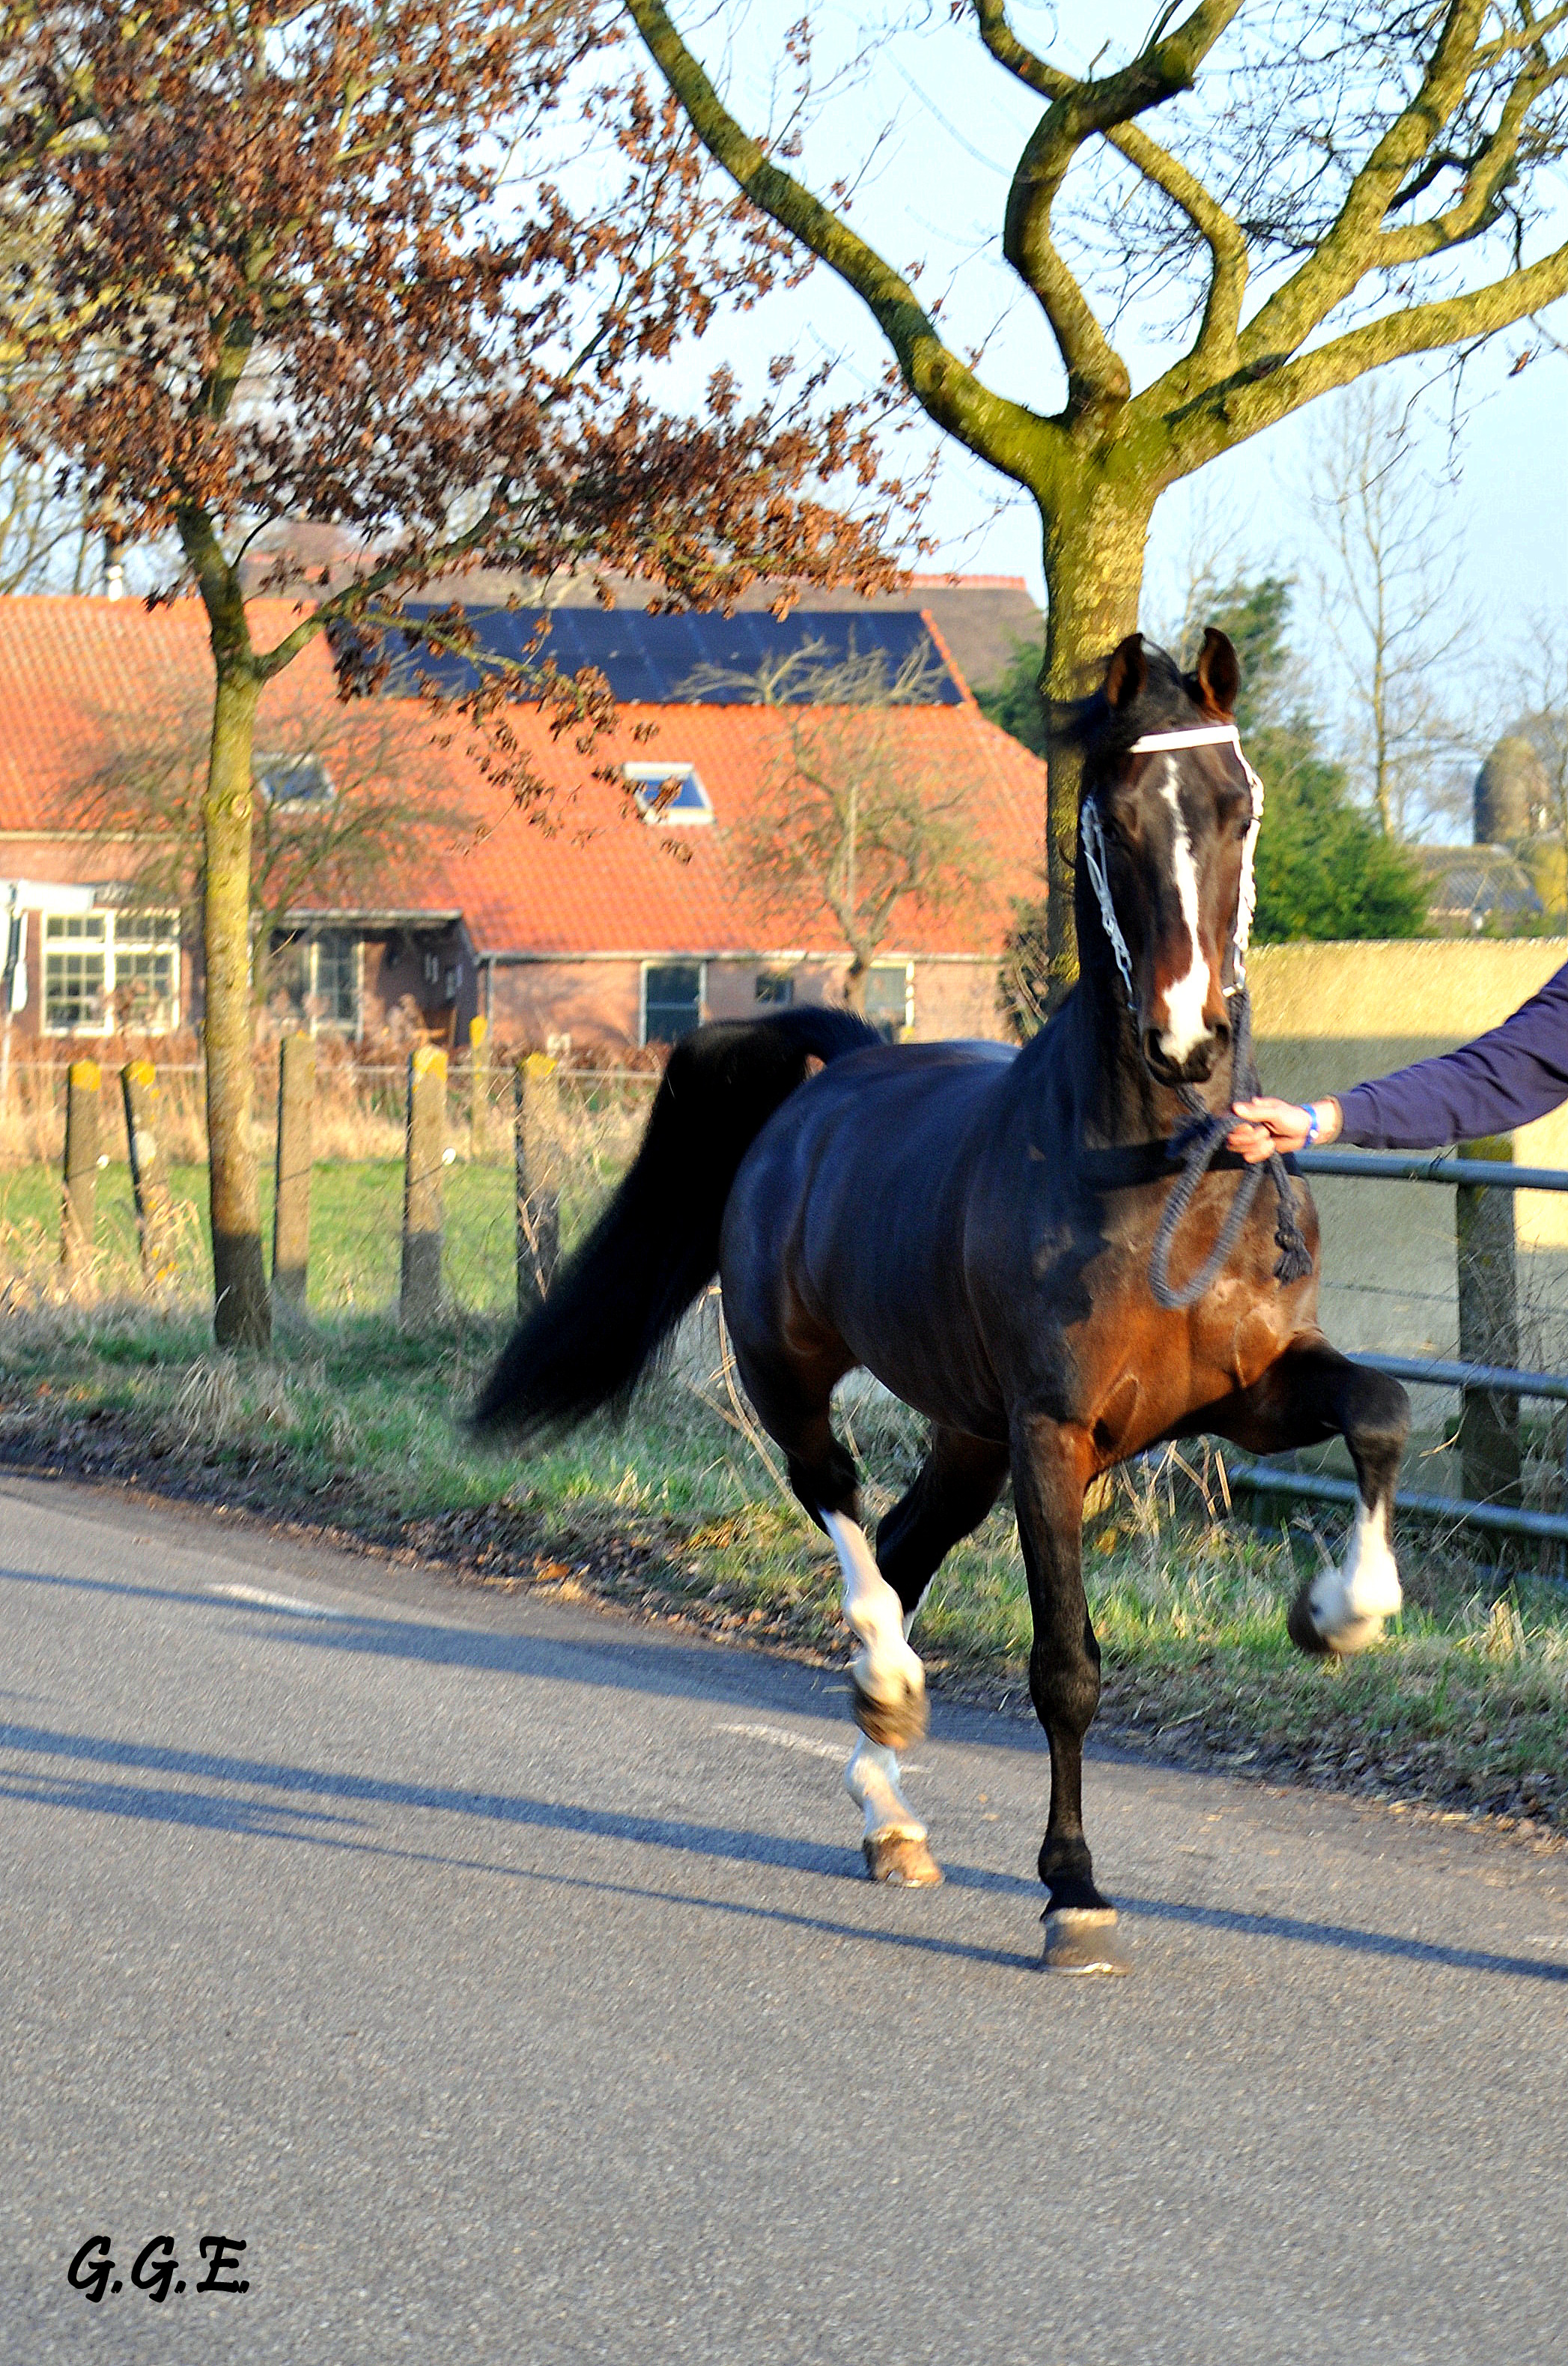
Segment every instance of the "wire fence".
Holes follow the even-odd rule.
[[[99,1300],[147,1290],[118,1079],[105,1062],[99,1093],[99,1151],[92,1243],[68,1276],[62,1264],[62,1182],[67,1072],[64,1063],[16,1065],[10,1075],[11,1107],[0,1120],[0,1309],[63,1296]],[[409,1061],[353,1061],[319,1058],[311,1108],[308,1309],[323,1313],[390,1307],[399,1297],[409,1077]],[[442,1153],[444,1231],[441,1272],[449,1303],[480,1313],[504,1313],[516,1302],[518,1213],[514,1066],[460,1058],[448,1072]],[[531,1103],[531,1189],[550,1193],[563,1246],[586,1232],[633,1156],[659,1077],[656,1072],[618,1069],[552,1070]],[[172,1236],[157,1294],[167,1301],[201,1299],[211,1290],[203,1064],[188,1059],[158,1064],[156,1132],[170,1189]],[[252,1119],[264,1240],[271,1241],[276,1144],[276,1050],[268,1073],[261,1062]]]
[[[1568,1171],[1523,1168],[1497,1160],[1328,1151],[1298,1157],[1323,1205],[1322,1285],[1325,1328],[1348,1351],[1414,1388],[1418,1404],[1403,1508],[1553,1548],[1561,1565],[1568,1529],[1568,1252],[1529,1244],[1518,1256],[1511,1211],[1531,1195],[1568,1212]],[[441,1138],[443,1292],[449,1305],[499,1315],[519,1303],[521,1267],[584,1235],[634,1155],[659,1075],[622,1066],[567,1071],[539,1058],[518,1065],[480,1053],[449,1065]],[[112,1071],[102,1076],[93,1229],[84,1255],[62,1260],[62,1186],[66,1065],[59,1059],[12,1064],[0,1106],[0,1307],[149,1291],[122,1104]],[[400,1292],[409,1061],[356,1057],[330,1043],[318,1062],[311,1110],[308,1308],[322,1314],[391,1307]],[[168,1177],[171,1215],[155,1294],[196,1301],[211,1290],[202,1062],[176,1056],[158,1064],[156,1131]],[[1309,1461],[1226,1459],[1230,1486],[1257,1499],[1350,1501],[1354,1486],[1340,1449]],[[1510,1215],[1490,1236],[1506,1271],[1503,1319],[1467,1324],[1462,1208],[1504,1195]],[[252,1122],[264,1237],[271,1239],[276,1108],[276,1046],[259,1053]],[[519,1151],[519,1105],[526,1093],[526,1157]],[[1393,1213],[1368,1215],[1368,1188],[1376,1184],[1375,1202]]]

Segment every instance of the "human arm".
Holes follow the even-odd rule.
[[[1336,1139],[1362,1147],[1426,1148],[1501,1133],[1545,1115],[1568,1098],[1568,969],[1567,964],[1503,1023],[1455,1050],[1353,1087],[1337,1099],[1309,1105],[1321,1115],[1331,1113],[1332,1132],[1321,1121],[1314,1139],[1318,1144]],[[1265,1098],[1236,1105],[1240,1123],[1228,1138],[1230,1145],[1253,1164],[1274,1149],[1299,1150],[1307,1141],[1307,1108]]]

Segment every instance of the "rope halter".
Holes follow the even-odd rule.
[[[1265,1171],[1261,1166],[1245,1171],[1209,1256],[1183,1285],[1170,1282],[1170,1265],[1176,1234],[1234,1122],[1230,1109],[1210,1113],[1187,1084],[1177,1088],[1192,1123],[1169,1145],[1170,1154],[1182,1160],[1182,1170],[1162,1210],[1150,1256],[1149,1283],[1156,1302],[1168,1311],[1184,1311],[1204,1295],[1223,1271],[1236,1246]],[[1236,725],[1214,724],[1145,735],[1131,745],[1129,754],[1155,753],[1190,746],[1229,745],[1251,789],[1251,815],[1244,843],[1231,953],[1232,981],[1226,994],[1238,1003],[1233,1039],[1233,1090],[1256,1090],[1245,960],[1256,903],[1255,853],[1264,803],[1263,784],[1244,753]],[[1134,1022],[1137,1018],[1131,957],[1114,908],[1105,864],[1103,829],[1095,799],[1085,796],[1081,808],[1081,834],[1085,863]],[[1287,1286],[1307,1278],[1313,1262],[1299,1226],[1286,1169],[1277,1152],[1267,1163],[1278,1201],[1275,1278]]]
[[[1245,755],[1236,725],[1214,724],[1145,735],[1130,745],[1127,754],[1154,753],[1189,746],[1229,745],[1251,789],[1251,816],[1243,848],[1237,912],[1231,944],[1232,981],[1226,990],[1232,997],[1246,989],[1245,958],[1256,906],[1255,853],[1264,805],[1263,783]],[[1105,934],[1119,972],[1128,1009],[1137,1017],[1131,956],[1114,910],[1106,868],[1103,828],[1096,799],[1086,795],[1081,806],[1081,839],[1085,862]]]

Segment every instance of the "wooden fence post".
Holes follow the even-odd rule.
[[[481,1162],[487,1153],[492,1132],[489,1101],[490,1076],[490,1052],[487,1023],[483,1015],[476,1015],[469,1021],[470,1157],[476,1163]]]
[[[160,1095],[153,1063],[143,1056],[126,1063],[120,1071],[130,1175],[138,1227],[140,1255],[144,1282],[160,1288],[173,1279],[174,1268],[174,1215],[160,1117]]]
[[[559,1193],[552,1176],[557,1146],[554,1119],[558,1099],[556,1063],[546,1055],[534,1053],[519,1063],[516,1072],[514,1136],[518,1313],[523,1319],[547,1296],[559,1256]]]
[[[1462,1185],[1455,1190],[1458,1272],[1459,1353],[1464,1360],[1518,1369],[1519,1359],[1515,1198],[1511,1190]],[[1460,1434],[1463,1494],[1472,1500],[1516,1505],[1519,1503],[1521,1462],[1518,1398],[1478,1388],[1464,1389]],[[1511,1138],[1498,1136],[1460,1145],[1462,1156],[1512,1163],[1514,1153]]]
[[[280,1045],[275,1161],[272,1288],[274,1300],[299,1311],[306,1306],[308,1289],[312,1153],[312,1121],[315,1073],[315,1040],[308,1031],[294,1031],[283,1037]]]
[[[409,1064],[405,1185],[400,1303],[402,1321],[413,1327],[428,1326],[439,1317],[442,1297],[444,1144],[447,1057],[444,1050],[427,1044],[411,1053]]]
[[[99,1155],[100,1068],[92,1059],[73,1061],[68,1068],[61,1262],[73,1287],[90,1268],[95,1239],[95,1193]]]

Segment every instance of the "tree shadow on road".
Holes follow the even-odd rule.
[[[62,1732],[33,1725],[0,1724],[0,1747],[55,1763],[51,1772],[14,1768],[0,1774],[0,1797],[84,1813],[119,1816],[396,1857],[512,1878],[643,1897],[708,1910],[774,1921],[877,1944],[1017,1967],[1036,1958],[938,1935],[837,1921],[753,1901],[701,1897],[416,1849],[375,1838],[373,1817],[353,1809],[415,1809],[726,1862],[860,1884],[859,1850],[797,1841],[786,1835],[603,1809],[577,1803],[450,1787]],[[1159,1898],[1124,1898],[1118,1902],[1131,1917],[1197,1926],[1257,1940],[1282,1942],[1498,1977],[1568,1983],[1568,1965],[1287,1916],[1235,1910]],[[59,1767],[62,1759],[140,1774],[162,1774],[341,1803],[311,1808],[214,1791],[83,1775]],[[973,1865],[947,1865],[951,1887],[1038,1899],[1036,1884]]]

